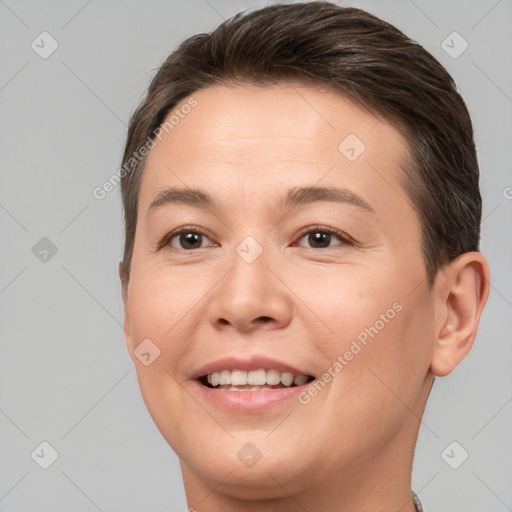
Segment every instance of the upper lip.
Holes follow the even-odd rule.
[[[290,365],[281,361],[264,356],[256,356],[258,355],[247,358],[227,357],[216,360],[206,364],[193,373],[192,378],[198,379],[214,372],[218,372],[224,370],[242,370],[249,371],[261,369],[275,369],[283,373],[288,372],[296,376],[299,375],[313,376],[310,372]]]

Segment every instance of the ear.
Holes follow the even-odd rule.
[[[125,340],[127,349],[130,356],[133,361],[133,351],[134,349],[130,326],[130,317],[128,307],[128,286],[129,282],[126,277],[126,273],[124,270],[124,264],[121,260],[118,265],[118,273],[121,283],[122,292],[123,312],[123,324]]]
[[[431,370],[434,375],[442,377],[452,372],[468,353],[473,346],[482,312],[489,294],[490,282],[488,263],[484,256],[478,252],[469,252],[461,255],[439,272],[434,286],[438,289],[439,299],[439,311],[436,329],[437,337],[434,342],[433,353],[431,363]]]

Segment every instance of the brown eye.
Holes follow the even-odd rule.
[[[165,237],[161,244],[161,247],[167,247],[173,249],[184,250],[188,251],[205,247],[207,248],[209,240],[206,235],[196,229],[193,229],[184,227],[171,233]]]
[[[332,235],[329,233],[317,231],[312,232],[308,235],[308,242],[315,248],[321,248],[328,247],[330,244]]]
[[[304,244],[299,242],[306,240],[307,245],[305,246],[315,249],[327,249],[336,246],[340,246],[350,244],[350,240],[343,233],[336,230],[321,227],[305,230],[304,229],[298,244],[300,246],[304,246]],[[336,240],[337,244],[331,244]]]
[[[202,235],[198,233],[192,232],[182,233],[177,235],[180,248],[187,249],[193,249],[201,247],[202,239]]]

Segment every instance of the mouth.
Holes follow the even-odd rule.
[[[219,410],[230,413],[259,414],[280,407],[288,408],[298,396],[310,383],[316,379],[306,365],[294,366],[281,360],[272,358],[262,354],[254,354],[244,357],[227,357],[210,362],[199,368],[189,376],[196,386],[199,398]]]
[[[294,374],[289,372],[285,372],[275,369],[260,368],[255,370],[248,371],[239,369],[215,371],[199,377],[198,381],[204,386],[208,388],[217,390],[236,391],[244,392],[265,391],[303,386],[314,380],[314,376],[308,375]]]

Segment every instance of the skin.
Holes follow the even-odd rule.
[[[138,216],[130,281],[122,283],[127,347],[135,365],[143,397],[156,426],[180,458],[188,505],[201,512],[232,511],[415,511],[411,498],[412,459],[420,422],[434,377],[449,374],[470,350],[489,289],[488,264],[480,253],[465,253],[439,272],[433,286],[428,283],[422,251],[420,220],[399,181],[408,157],[408,144],[394,127],[336,92],[296,83],[269,87],[216,85],[193,94],[199,104],[149,152],[140,190]],[[226,356],[260,354],[282,360],[319,378],[346,351],[360,332],[371,326],[397,302],[403,309],[306,405],[294,400],[254,415],[220,410],[200,396],[190,376],[202,365]],[[370,204],[373,213],[353,204],[321,201],[280,210],[279,200],[289,188],[305,186],[343,187]],[[170,186],[201,189],[216,197],[218,210],[170,203],[148,214],[148,207],[160,191]],[[196,226],[187,231],[206,233],[198,249],[184,247],[178,234],[163,248],[159,241],[180,226]],[[150,366],[143,365],[132,352],[147,337],[162,351]],[[337,149],[351,132],[367,146],[357,159],[351,162]],[[235,248],[248,236],[255,238],[264,252],[251,264],[240,257]],[[342,232],[355,241],[345,243],[334,235],[318,248],[312,239],[318,225]],[[244,467],[236,453],[249,441],[263,454],[253,468]]]

